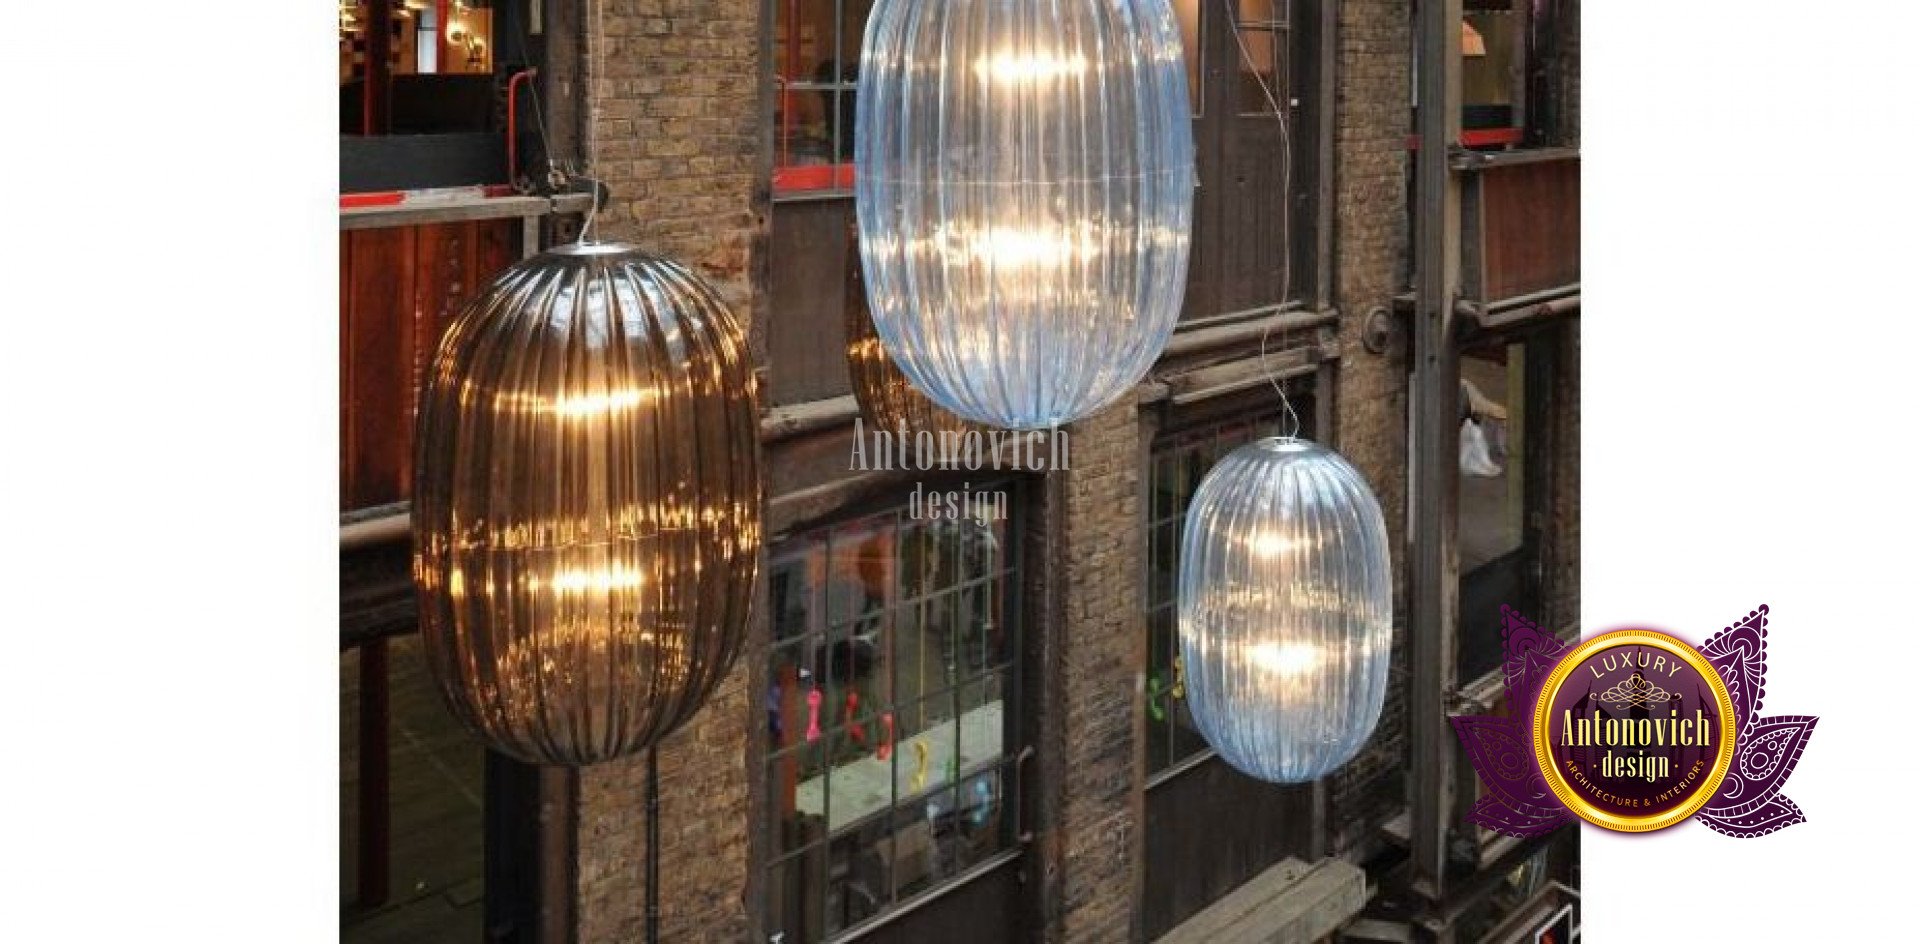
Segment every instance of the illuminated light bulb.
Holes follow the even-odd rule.
[[[1269,641],[1250,646],[1248,657],[1259,668],[1274,675],[1289,679],[1298,679],[1310,675],[1320,667],[1323,657],[1319,647],[1305,643],[1280,643]]]
[[[974,74],[984,82],[1003,85],[1029,83],[1082,76],[1088,71],[1088,60],[1079,54],[1063,56],[1042,53],[1023,55],[1004,51],[974,61]]]
[[[1251,545],[1256,557],[1266,561],[1284,555],[1293,544],[1292,540],[1286,535],[1274,532],[1259,532],[1252,538]]]
[[[557,592],[594,592],[605,593],[616,590],[636,590],[645,582],[643,572],[631,567],[612,566],[597,568],[567,568],[555,573],[546,586]]]
[[[1187,273],[1194,185],[1192,124],[1182,46],[1169,0],[881,0],[870,16],[859,77],[855,139],[860,248],[875,331],[904,376],[936,405],[969,421],[1002,428],[1040,429],[1084,418],[1126,396],[1161,354],[1181,310]]]
[[[502,753],[532,763],[584,765],[641,752],[686,722],[725,676],[743,643],[758,565],[762,508],[757,397],[743,333],[713,287],[684,267],[618,245],[573,245],[514,264],[474,297],[444,337],[426,377],[417,414],[413,521],[422,636],[430,667],[453,713]]]
[[[1184,525],[1178,584],[1178,633],[1190,712],[1200,733],[1234,769],[1269,782],[1298,783],[1318,780],[1356,755],[1378,722],[1386,693],[1392,631],[1391,561],[1383,514],[1362,475],[1336,453],[1303,439],[1269,438],[1236,449],[1209,471],[1197,488]]]

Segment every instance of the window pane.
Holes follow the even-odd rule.
[[[783,191],[849,188],[853,178],[847,166],[852,159],[855,100],[859,56],[871,0],[783,0],[775,6],[773,63],[778,93],[775,97],[776,188]]]
[[[1169,603],[1174,600],[1178,557],[1184,519],[1183,515],[1169,518],[1156,527],[1152,535],[1151,575],[1149,585],[1149,599],[1151,603]]]
[[[1202,3],[1217,3],[1217,0],[1175,0],[1174,7],[1184,49],[1191,106],[1193,113],[1197,116],[1202,114],[1202,88],[1204,64],[1204,54],[1201,44]]]
[[[896,878],[901,898],[929,889],[958,873],[961,856],[957,811],[959,807],[957,791],[950,787],[937,790],[901,805],[895,812],[896,831]]]
[[[998,600],[1000,593],[999,581],[988,580],[974,584],[961,592],[959,618],[961,675],[970,678],[1004,665],[1011,656],[1006,647],[1007,637],[1001,617]]]
[[[1004,818],[1004,791],[1008,782],[1004,767],[997,766],[968,776],[959,784],[957,795],[959,814],[956,829],[963,840],[956,866],[964,869],[1010,845],[1010,822]]]
[[[785,941],[792,942],[819,940],[824,936],[825,905],[826,897],[822,885],[825,872],[826,849],[822,844],[801,855],[778,862],[769,870],[767,919],[770,932]]]
[[[1237,101],[1240,114],[1270,114],[1274,108],[1269,94],[1284,107],[1289,93],[1285,68],[1287,60],[1284,54],[1288,29],[1287,17],[1288,5],[1284,0],[1239,0],[1239,41],[1245,50],[1235,49],[1239,61]]]
[[[975,681],[964,684],[957,695],[961,721],[958,729],[959,757],[958,771],[963,774],[995,761],[1007,752],[1009,718],[1005,709],[1006,684],[1001,673],[995,673]]]
[[[891,886],[888,863],[892,855],[886,818],[870,823],[846,835],[836,836],[831,844],[828,870],[827,932],[831,934],[875,915],[887,904]]]
[[[900,899],[957,872],[983,852],[1005,847],[1002,774],[1017,725],[1009,702],[1018,638],[1009,600],[1008,522],[921,522],[894,510],[795,537],[770,554],[776,630],[766,711],[773,749],[768,770],[777,851],[809,865],[777,864],[770,879],[771,919],[792,941],[817,940],[871,917]]]
[[[776,755],[769,767],[769,787],[777,818],[773,838],[776,853],[795,851],[822,840],[826,835],[825,802],[825,739],[811,744],[803,742]]]
[[[1462,30],[1462,77],[1463,127],[1470,130],[1509,127],[1514,124],[1513,104],[1518,57],[1516,19],[1511,10],[1464,12]]]

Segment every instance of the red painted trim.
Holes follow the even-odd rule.
[[[777,168],[774,173],[773,188],[776,193],[786,193],[851,189],[856,181],[855,165],[851,163],[838,164],[805,165]]]
[[[1468,130],[1462,132],[1458,143],[1466,147],[1488,147],[1520,144],[1524,138],[1523,129],[1511,127],[1499,128]],[[1411,134],[1407,139],[1406,146],[1409,150],[1418,150],[1420,146],[1420,136]]]
[[[398,191],[344,194],[339,196],[339,206],[343,209],[398,205],[405,201],[405,193]]]
[[[413,192],[405,191],[383,191],[341,194],[339,198],[339,206],[343,209],[401,205],[411,201]],[[479,186],[471,189],[478,191],[478,195],[485,198],[496,198],[512,196],[517,194],[512,186],[507,184],[490,184]]]
[[[1523,131],[1519,128],[1497,128],[1464,131],[1461,136],[1461,144],[1470,147],[1476,147],[1520,144],[1523,138]]]
[[[516,73],[510,79],[507,87],[506,124],[506,145],[508,168],[508,180],[510,184],[516,181],[518,172],[517,135],[517,93],[521,81],[531,81],[538,73],[537,68],[529,68]]]

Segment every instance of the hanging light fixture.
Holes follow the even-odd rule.
[[[1352,758],[1376,726],[1385,697],[1392,630],[1392,590],[1388,537],[1380,507],[1360,473],[1338,455],[1314,442],[1277,436],[1241,446],[1210,470],[1196,490],[1184,528],[1178,592],[1179,637],[1190,710],[1199,731],[1229,765],[1255,778],[1276,783],[1303,783],[1323,777]]]
[[[741,330],[713,288],[686,268],[619,244],[562,246],[512,266],[474,298],[444,337],[422,389],[417,419],[414,507],[415,572],[428,661],[453,712],[499,751],[528,762],[582,766],[646,749],[689,719],[729,669],[743,640],[758,562],[761,504],[756,393]]]
[[[968,420],[1019,430],[1056,426],[1089,415],[1123,395],[1157,359],[1177,319],[1185,287],[1195,176],[1190,110],[1181,42],[1169,0],[878,0],[870,17],[859,78],[856,128],[857,204],[873,319],[878,335],[906,377],[937,404]]]
[[[896,431],[902,428],[915,434],[925,430],[937,436],[944,432],[963,433],[980,427],[940,407],[911,384],[886,351],[874,327],[864,287],[863,266],[856,260],[849,273],[846,331],[847,366],[853,392],[866,423],[877,430]],[[849,241],[857,245],[857,235],[850,230]]]

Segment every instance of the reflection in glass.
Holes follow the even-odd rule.
[[[1383,514],[1362,474],[1335,453],[1309,441],[1275,437],[1240,447],[1215,466],[1197,489],[1183,535],[1179,596],[1179,637],[1193,721],[1224,761],[1251,777],[1276,783],[1304,783],[1326,775],[1352,758],[1372,732],[1384,704],[1392,630],[1391,563]]]
[[[1045,4],[1008,4],[1000,0],[901,0],[876,8],[859,74],[856,196],[867,288],[876,332],[906,377],[938,405],[968,420],[1004,428],[1047,429],[1090,414],[1125,394],[1160,354],[1179,312],[1186,278],[1194,181],[1194,151],[1183,52],[1169,0],[1060,0]]]
[[[792,577],[774,586],[776,610],[791,614],[770,665],[768,781],[781,859],[769,871],[769,922],[789,943],[820,940],[934,886],[1010,843],[1002,781],[1014,724],[1009,686],[1014,634],[1003,600],[1013,578],[1005,522],[914,520],[901,508],[793,537],[773,550],[769,569]],[[810,743],[805,734],[816,720],[821,734]]]
[[[454,714],[503,753],[533,763],[581,765],[629,754],[651,745],[686,721],[727,672],[741,644],[757,568],[761,504],[756,395],[741,330],[713,288],[682,266],[615,245],[575,246],[541,254],[511,267],[475,299],[448,330],[423,386],[418,409],[413,516],[422,633],[430,665]]]

